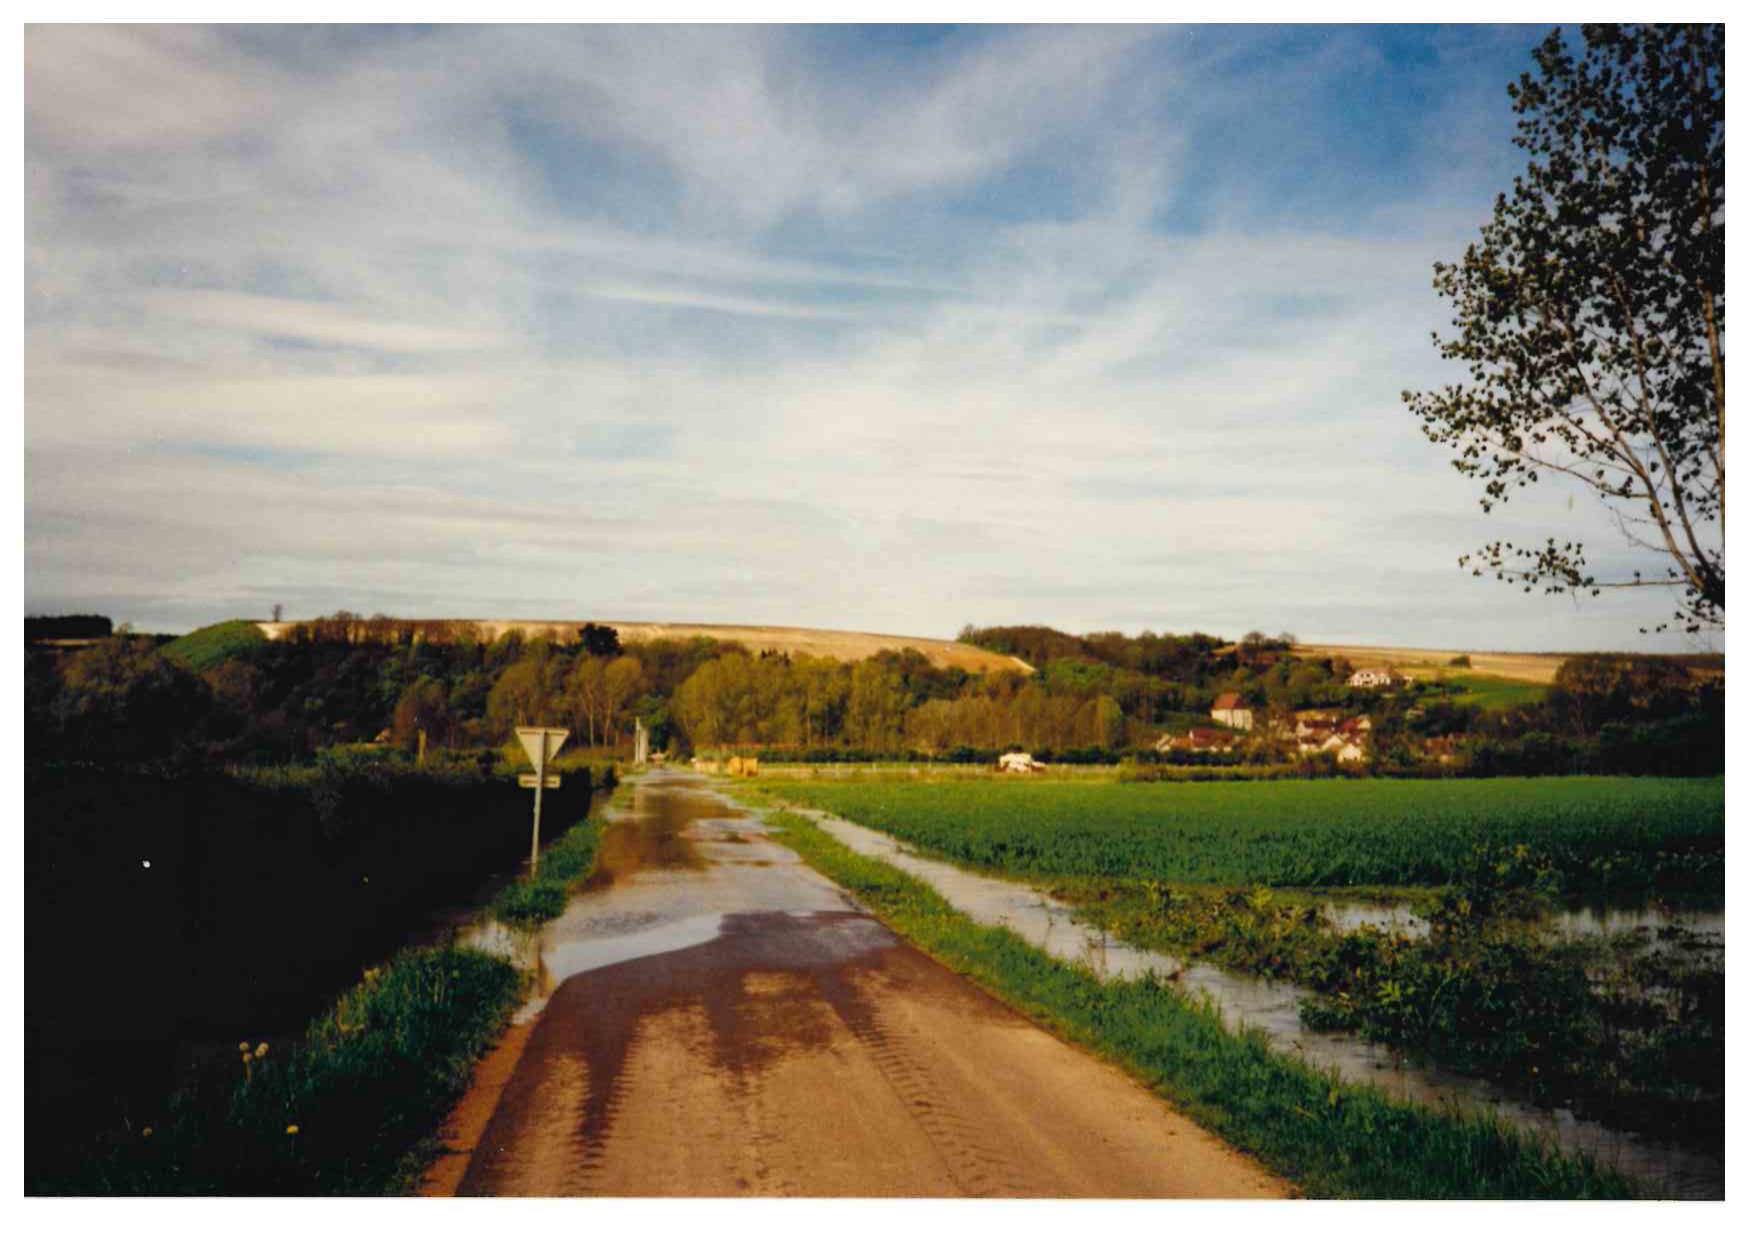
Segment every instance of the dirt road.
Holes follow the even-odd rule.
[[[1053,1037],[900,941],[766,834],[762,824],[727,807],[690,776],[659,775],[638,786],[633,814],[609,828],[600,880],[533,944],[542,966],[541,996],[481,1071],[450,1124],[455,1154],[434,1168],[427,1191],[459,1194],[673,1196],[1255,1197],[1284,1195],[1289,1187],[1204,1132],[1120,1072]]]

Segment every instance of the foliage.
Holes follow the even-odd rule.
[[[31,1185],[31,1192],[121,1195],[365,1195],[398,1191],[435,1147],[434,1130],[467,1085],[475,1061],[501,1032],[525,984],[512,965],[478,951],[451,949],[405,951],[346,993],[290,1047],[240,1046],[241,1062],[209,1073],[170,1099],[163,1117],[147,1116],[110,1136],[105,1148],[70,1175]]]
[[[599,657],[610,657],[623,653],[617,630],[608,626],[586,623],[581,627],[578,637],[583,648],[589,655]]]
[[[499,920],[522,926],[536,925],[557,917],[565,908],[570,892],[587,880],[594,870],[600,841],[601,824],[593,819],[586,819],[574,826],[560,839],[542,851],[538,876],[525,876],[502,891],[492,907]]]
[[[1513,1082],[1546,1106],[1564,1106],[1617,1127],[1647,1130],[1709,1148],[1721,1148],[1723,1033],[1721,952],[1681,942],[1686,932],[1666,930],[1655,945],[1646,933],[1571,941],[1547,941],[1536,925],[1559,878],[1547,858],[1519,845],[1477,847],[1463,871],[1426,914],[1431,933],[1421,936],[1368,926],[1343,934],[1312,897],[1276,889],[1188,887],[1149,880],[1072,879],[1054,881],[1051,892],[1121,939],[1146,947],[1213,961],[1237,972],[1286,979],[1312,990],[1302,1016],[1312,1029],[1345,1029],[1435,1060],[1441,1067]]]
[[[1006,929],[980,926],[942,900],[932,889],[887,864],[853,853],[797,814],[773,815],[787,845],[923,950],[1064,1035],[1120,1063],[1199,1122],[1316,1196],[1435,1198],[1626,1196],[1629,1187],[1613,1173],[1549,1152],[1502,1126],[1395,1101],[1271,1050],[1260,1034],[1227,1032],[1213,1008],[1189,1001],[1160,979],[1100,982],[1088,969],[1055,960]]]
[[[1587,778],[1468,781],[1307,781],[1189,784],[988,781],[949,784],[905,781],[815,781],[782,783],[780,795],[850,818],[947,857],[1004,872],[1053,876],[1080,875],[1248,885],[1335,886],[1448,883],[1463,871],[1476,844],[1527,844],[1549,857],[1566,891],[1723,891],[1723,780]]]
[[[132,760],[172,756],[184,745],[210,706],[210,689],[179,663],[164,657],[150,639],[121,634],[74,654],[60,673],[61,686],[52,706],[52,719],[66,750],[102,760]]]
[[[1483,482],[1484,512],[1545,477],[1568,479],[1596,494],[1633,548],[1660,557],[1663,572],[1598,581],[1581,543],[1549,537],[1544,547],[1494,542],[1463,562],[1507,580],[1553,593],[1655,584],[1679,591],[1676,618],[1690,629],[1722,623],[1724,603],[1724,27],[1720,25],[1585,26],[1582,59],[1557,30],[1535,51],[1536,69],[1510,89],[1520,126],[1515,141],[1532,159],[1458,264],[1435,264],[1434,288],[1454,303],[1456,337],[1433,337],[1443,357],[1466,364],[1469,382],[1404,396],[1431,441],[1453,448],[1456,469]]]
[[[48,616],[26,616],[24,626],[26,643],[57,640],[104,638],[110,637],[115,632],[111,617],[93,614]]]
[[[850,665],[830,659],[760,654],[707,639],[632,644],[616,656],[590,654],[582,643],[526,639],[514,629],[488,645],[474,626],[341,614],[299,624],[286,640],[266,641],[249,621],[212,626],[171,647],[171,667],[203,666],[198,681],[154,670],[145,641],[133,638],[130,659],[39,646],[26,651],[25,712],[31,758],[65,758],[97,736],[120,737],[120,755],[130,760],[185,757],[232,763],[299,761],[339,744],[386,743],[412,753],[424,732],[429,753],[500,746],[519,723],[565,724],[577,749],[625,746],[633,716],[644,718],[656,748],[675,753],[728,747],[849,760],[852,756],[981,761],[1014,746],[1052,762],[1114,762],[1126,755],[1150,761],[1158,731],[1210,726],[1209,705],[1227,690],[1255,705],[1264,726],[1308,705],[1371,715],[1377,724],[1379,769],[1419,774],[1418,739],[1478,731],[1470,706],[1487,706],[1492,769],[1510,770],[1518,735],[1543,731],[1566,735],[1577,725],[1567,716],[1520,711],[1545,692],[1542,687],[1476,677],[1385,694],[1349,688],[1340,658],[1296,656],[1277,639],[1230,647],[1204,635],[1057,634],[1054,630],[991,630],[1069,643],[1075,653],[1045,660],[1035,675],[936,667],[916,650],[887,651]],[[1689,770],[1660,755],[1616,767],[1621,751],[1566,746],[1554,770]],[[1262,725],[1244,752],[1184,758],[1196,764],[1283,764],[1299,756]],[[1696,699],[1644,693],[1632,698],[1633,725],[1650,724],[1667,708],[1690,714]],[[90,675],[92,661],[106,657],[102,673]]]

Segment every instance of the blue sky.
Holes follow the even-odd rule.
[[[1484,518],[1473,490],[1422,435],[1398,394],[1454,378],[1428,340],[1450,317],[1430,288],[1432,262],[1459,256],[1520,164],[1505,85],[1526,67],[1543,27],[627,27],[243,28],[59,26],[25,32],[25,608],[96,611],[168,632],[231,616],[330,612],[737,621],[949,635],[965,623],[1047,623],[1071,630],[1292,631],[1305,639],[1518,649],[1637,648],[1662,611],[1654,598],[1545,599],[1465,576],[1456,557],[1491,538],[1578,534],[1619,564],[1618,535],[1586,499],[1550,489]]]

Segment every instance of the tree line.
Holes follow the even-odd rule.
[[[654,747],[675,754],[730,749],[827,757],[831,752],[951,758],[1015,748],[1054,755],[1148,756],[1159,734],[1212,725],[1208,710],[1219,693],[1235,693],[1260,722],[1228,760],[1291,761],[1296,751],[1280,733],[1297,710],[1313,707],[1367,714],[1378,759],[1406,760],[1431,738],[1455,736],[1488,742],[1506,764],[1526,736],[1555,736],[1593,747],[1609,725],[1611,755],[1639,742],[1690,745],[1721,730],[1722,680],[1705,680],[1675,661],[1631,656],[1583,656],[1569,660],[1545,701],[1512,711],[1481,711],[1432,684],[1390,694],[1352,687],[1342,658],[1297,656],[1289,640],[1253,633],[1234,643],[1204,634],[1067,634],[1040,626],[968,630],[963,636],[1027,660],[1035,670],[984,673],[936,666],[916,650],[886,651],[854,663],[755,650],[706,638],[621,644],[613,630],[595,626],[531,640],[515,629],[488,643],[480,632],[340,613],[291,628],[282,641],[266,641],[246,622],[216,626],[167,645],[123,632],[82,649],[37,648],[26,651],[26,756],[137,761],[179,756],[244,763],[303,760],[332,746],[359,743],[481,751],[503,746],[519,723],[569,726],[579,748],[625,750],[636,718],[651,730]],[[1621,729],[1679,721],[1632,742]]]

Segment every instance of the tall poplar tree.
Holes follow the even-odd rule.
[[[1562,476],[1591,491],[1647,568],[1598,577],[1581,542],[1550,536],[1544,545],[1489,544],[1459,561],[1475,573],[1554,593],[1660,587],[1676,592],[1675,620],[1691,630],[1723,624],[1724,600],[1724,31],[1721,25],[1584,26],[1581,57],[1557,30],[1533,52],[1537,69],[1509,88],[1519,120],[1515,142],[1531,159],[1458,264],[1434,264],[1434,288],[1454,303],[1456,335],[1432,337],[1441,354],[1468,366],[1469,381],[1403,396],[1432,442],[1452,448],[1455,468],[1484,483],[1480,506],[1488,512],[1523,487]]]

